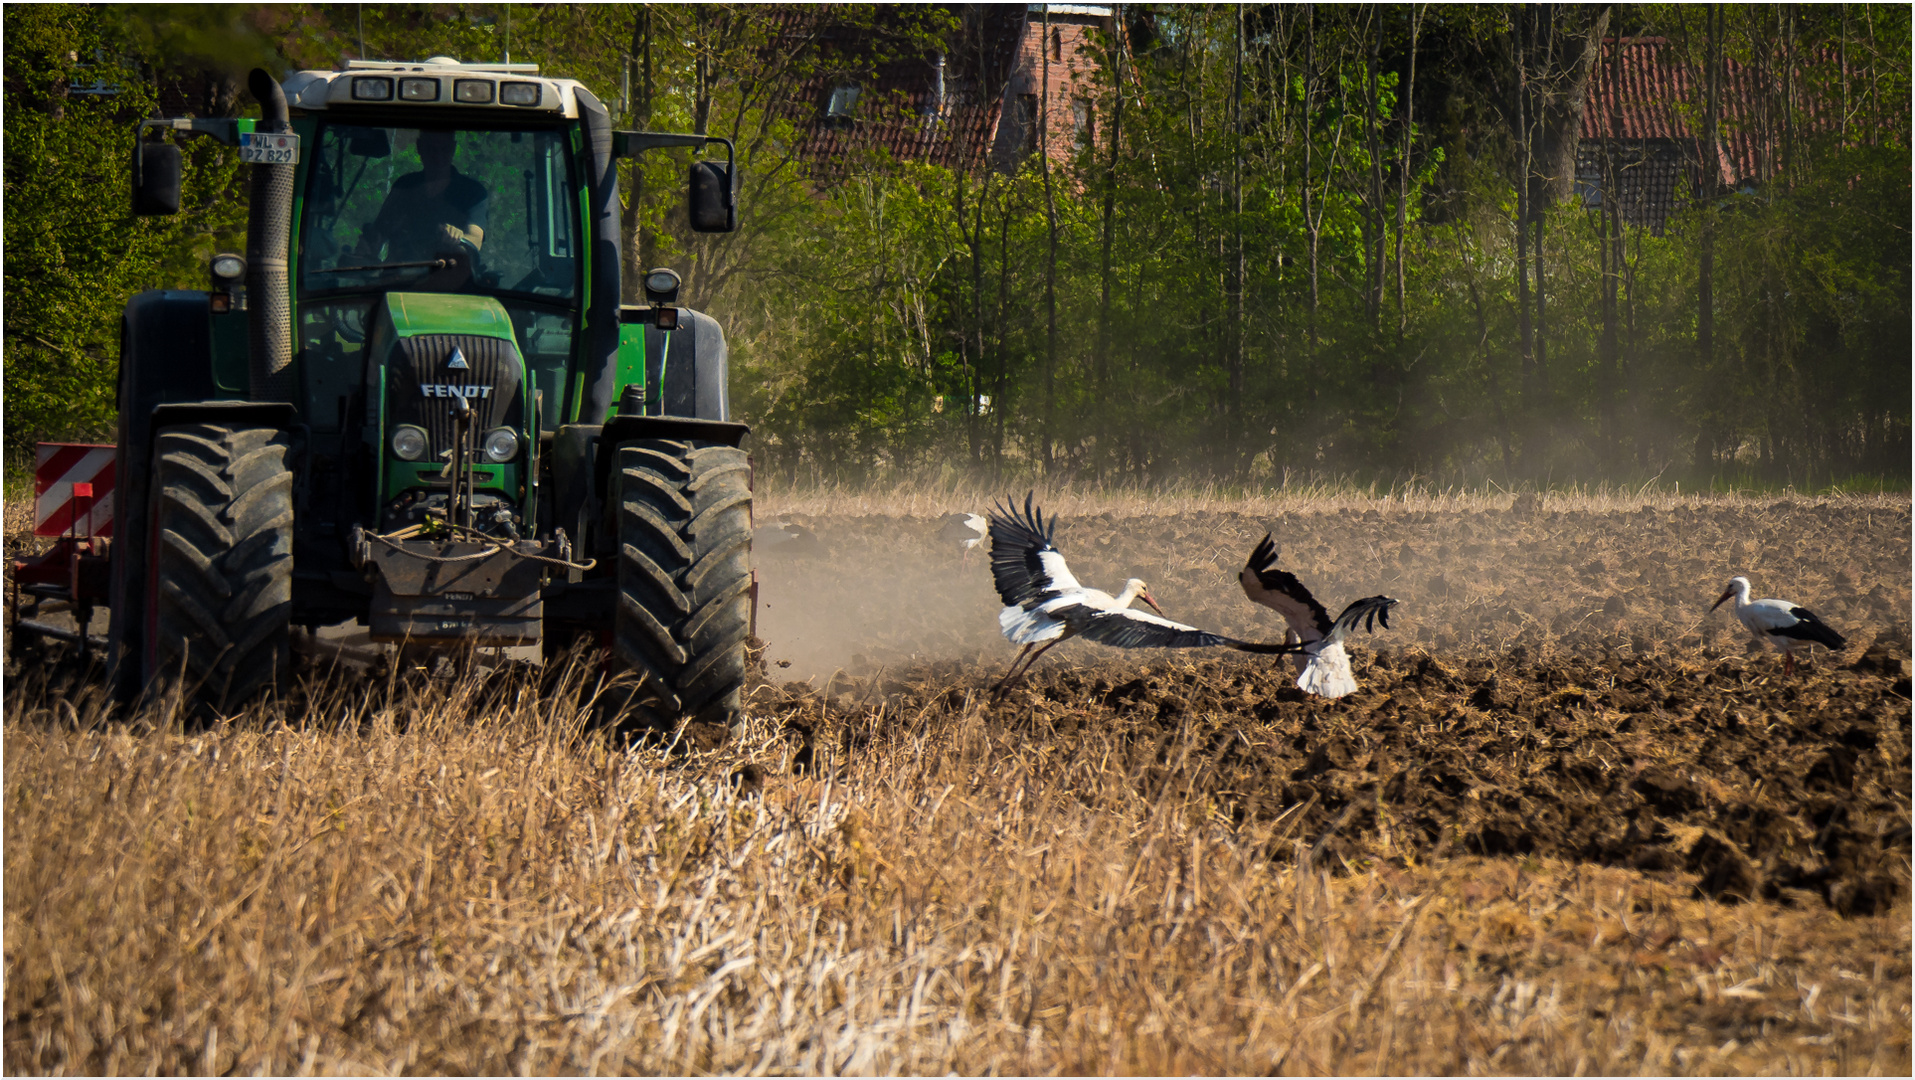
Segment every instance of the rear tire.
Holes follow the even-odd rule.
[[[148,622],[144,639],[142,679],[149,688],[183,676],[187,696],[195,705],[226,714],[265,689],[280,687],[290,672],[290,627],[294,512],[289,435],[277,429],[201,423],[165,427],[157,433],[154,446],[146,605]]]
[[[641,439],[621,444],[617,458],[618,596],[615,624],[616,652],[645,682],[639,698],[652,700],[638,712],[647,726],[679,717],[706,730],[686,733],[697,744],[719,740],[741,720],[750,614],[750,507],[749,462],[737,447],[694,440]]]

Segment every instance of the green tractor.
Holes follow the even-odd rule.
[[[724,146],[725,161],[698,160],[690,169],[689,218],[694,231],[725,232],[735,228],[733,145],[722,137],[613,130],[607,108],[577,81],[539,76],[536,64],[464,64],[438,56],[423,63],[352,62],[346,70],[250,76],[261,120],[142,120],[132,162],[135,213],[177,213],[182,159],[165,131],[202,133],[236,148],[251,170],[247,254],[214,257],[208,291],[147,291],[130,300],[123,317],[107,654],[116,687],[130,695],[178,678],[203,706],[227,710],[288,678],[293,630],[362,623],[374,641],[420,646],[544,646],[548,654],[582,636],[600,643],[638,676],[651,714],[730,726],[737,721],[756,589],[750,563],[752,470],[728,408],[726,338],[713,318],[677,305],[679,277],[667,268],[646,274],[643,305],[622,305],[617,159],[655,148]]]

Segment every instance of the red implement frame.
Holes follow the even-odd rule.
[[[11,561],[11,594],[8,615],[11,638],[18,643],[21,634],[76,643],[83,658],[97,640],[87,634],[96,605],[108,601],[110,584],[108,555],[112,525],[109,498],[113,483],[112,447],[95,444],[41,444],[36,472],[37,501],[53,508],[51,513],[36,513],[36,533],[48,535],[46,526],[57,523],[60,528],[52,548],[41,554],[17,558]],[[22,618],[22,602],[32,605],[29,614],[38,614],[43,602],[66,604],[78,626],[77,632]]]

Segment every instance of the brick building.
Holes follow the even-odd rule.
[[[1067,157],[1080,140],[1095,140],[1091,79],[1100,56],[1090,35],[1111,26],[1112,7],[1074,4],[977,4],[953,8],[958,25],[941,50],[924,55],[860,65],[858,33],[817,23],[830,18],[829,9],[794,9],[784,16],[788,33],[815,35],[827,55],[842,54],[843,65],[826,64],[789,94],[780,112],[798,132],[796,154],[826,177],[842,171],[855,159],[873,152],[973,171],[988,167],[1010,172],[1038,149],[1040,122],[1047,126],[1052,156]],[[1045,78],[1046,53],[1049,58],[1048,87]]]
[[[1095,142],[1095,115],[1092,80],[1101,56],[1090,36],[1092,31],[1110,29],[1112,7],[1074,4],[1028,4],[1022,25],[1015,28],[1015,51],[1005,87],[1000,94],[999,118],[992,142],[991,163],[1000,170],[1012,171],[1023,158],[1038,151],[1040,111],[1048,133],[1050,154],[1065,157],[1080,143]]]

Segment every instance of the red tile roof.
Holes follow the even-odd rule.
[[[1703,123],[1703,99],[1695,78],[1679,49],[1665,38],[1626,38],[1605,39],[1589,83],[1580,134],[1583,140],[1699,140]],[[1776,122],[1768,115],[1775,87],[1773,74],[1725,57],[1720,91],[1716,166],[1719,182],[1726,184],[1765,179],[1780,167]],[[1812,119],[1831,116],[1833,110],[1818,107],[1809,73],[1797,66],[1797,91],[1806,104],[1798,116],[1807,115],[1812,128],[1829,128],[1829,122]]]
[[[828,63],[793,87],[777,112],[799,132],[793,151],[826,177],[843,173],[856,158],[878,150],[895,157],[975,170],[985,165],[999,121],[1003,94],[1024,28],[1024,5],[984,5],[957,34],[943,58],[942,109],[939,100],[939,58],[936,54],[872,64],[858,60],[866,41],[854,31],[833,31],[829,8],[793,7],[780,12],[781,34],[788,42],[814,36],[823,38],[822,49],[845,57],[841,68]],[[861,90],[851,119],[832,119],[825,114],[833,88],[853,84]]]

